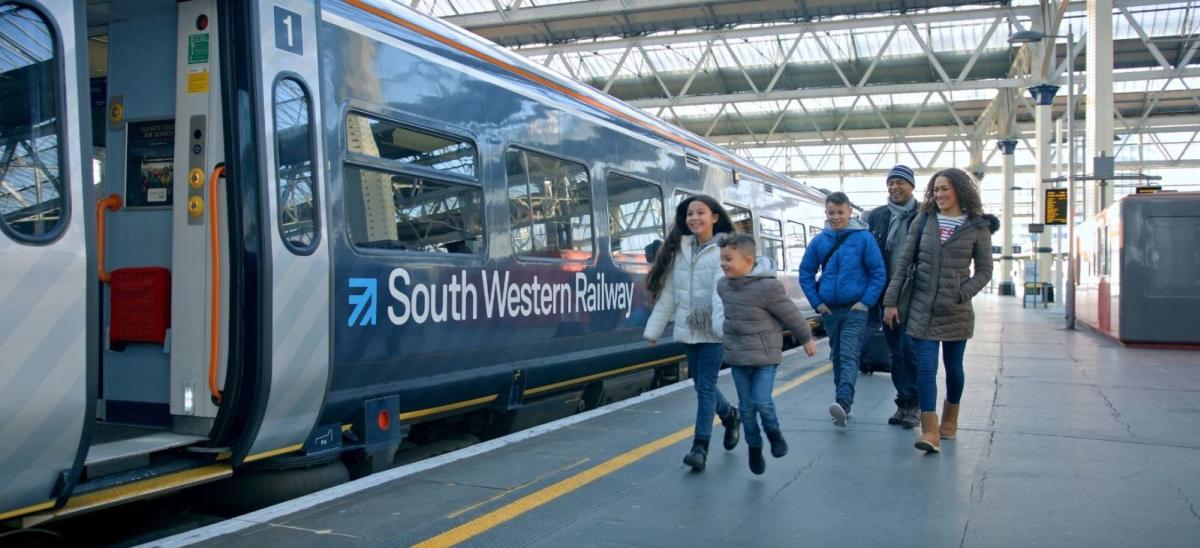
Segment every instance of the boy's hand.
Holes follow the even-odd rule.
[[[831,312],[829,308],[826,304],[822,303],[815,309],[821,315],[829,315]]]
[[[898,315],[898,308],[893,306],[885,307],[883,319],[883,323],[892,327],[896,327],[899,322]]]
[[[811,339],[803,345],[803,349],[807,356],[811,357],[816,354],[816,341]]]
[[[657,339],[653,339],[647,338],[646,341],[647,341],[649,345],[654,346],[657,344]]]
[[[865,312],[869,311],[869,307],[861,302],[857,302],[852,306],[852,310],[857,311]]]

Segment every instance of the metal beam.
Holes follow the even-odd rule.
[[[695,43],[721,39],[740,39],[783,36],[807,31],[823,32],[897,26],[909,22],[915,24],[962,23],[975,20],[983,23],[999,18],[1038,17],[1040,6],[1032,6],[986,8],[862,17],[800,23],[759,26],[747,28],[677,33],[668,35],[581,42],[540,46],[512,48],[515,52],[531,57],[548,54],[553,51],[566,52],[591,52],[626,48],[637,42],[645,46],[662,46]],[[571,9],[577,13],[585,6],[593,9],[600,4],[621,4],[623,0],[595,0],[590,2],[538,7],[527,7],[516,13],[510,15],[510,23],[543,9]],[[1114,6],[1128,8],[1161,5],[1162,0],[1114,0]],[[469,15],[443,18],[451,23],[470,29],[476,25],[465,19],[477,16]],[[1086,2],[1070,2],[1069,12],[1086,12]],[[674,0],[629,0],[630,4],[668,3]],[[690,7],[696,5],[694,0],[684,2]],[[618,7],[615,11],[623,13],[628,9]],[[478,16],[495,16],[488,14],[478,14]]]
[[[857,169],[837,170],[803,171],[796,170],[788,171],[782,171],[785,175],[802,181],[807,178],[830,178],[848,176],[886,176],[890,171],[890,166],[882,169]],[[1118,171],[1150,170],[1161,169],[1194,168],[1200,167],[1200,159],[1149,161],[1142,162],[1134,161],[1118,161],[1114,165]],[[1015,173],[1034,173],[1036,165],[1032,164],[1015,165]],[[986,166],[983,171],[988,174],[995,173],[1002,173],[1002,166]]]
[[[791,99],[809,99],[845,97],[851,95],[878,95],[1014,88],[1025,88],[1032,84],[1030,78],[1005,78],[997,79],[969,80],[948,85],[944,82],[928,82],[905,84],[889,84],[858,86],[848,89],[844,86],[753,93],[749,92],[723,94],[695,95],[671,99],[659,98],[627,101],[631,106],[647,109],[673,105],[677,106],[770,101],[785,101]],[[1114,82],[1152,80],[1179,77],[1200,77],[1200,67],[1183,68],[1179,75],[1165,69],[1153,69],[1114,73],[1113,78]],[[1084,72],[1080,71],[1076,75],[1081,78]]]

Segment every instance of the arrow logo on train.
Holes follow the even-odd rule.
[[[351,277],[348,281],[350,290],[361,289],[363,290],[356,294],[352,292],[348,298],[348,304],[355,306],[349,315],[347,325],[351,327],[357,325],[361,326],[376,325],[377,311],[377,280],[373,278],[359,278]]]

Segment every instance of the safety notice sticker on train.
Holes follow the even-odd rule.
[[[194,34],[188,36],[188,45],[187,50],[188,64],[203,64],[209,62],[209,55],[210,47],[209,34],[204,33]]]
[[[187,76],[187,90],[189,94],[206,93],[209,91],[209,71],[205,68],[189,69]]]

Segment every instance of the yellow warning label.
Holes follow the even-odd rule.
[[[193,69],[188,72],[187,79],[187,89],[189,94],[206,93],[209,91],[209,71],[206,69]]]

